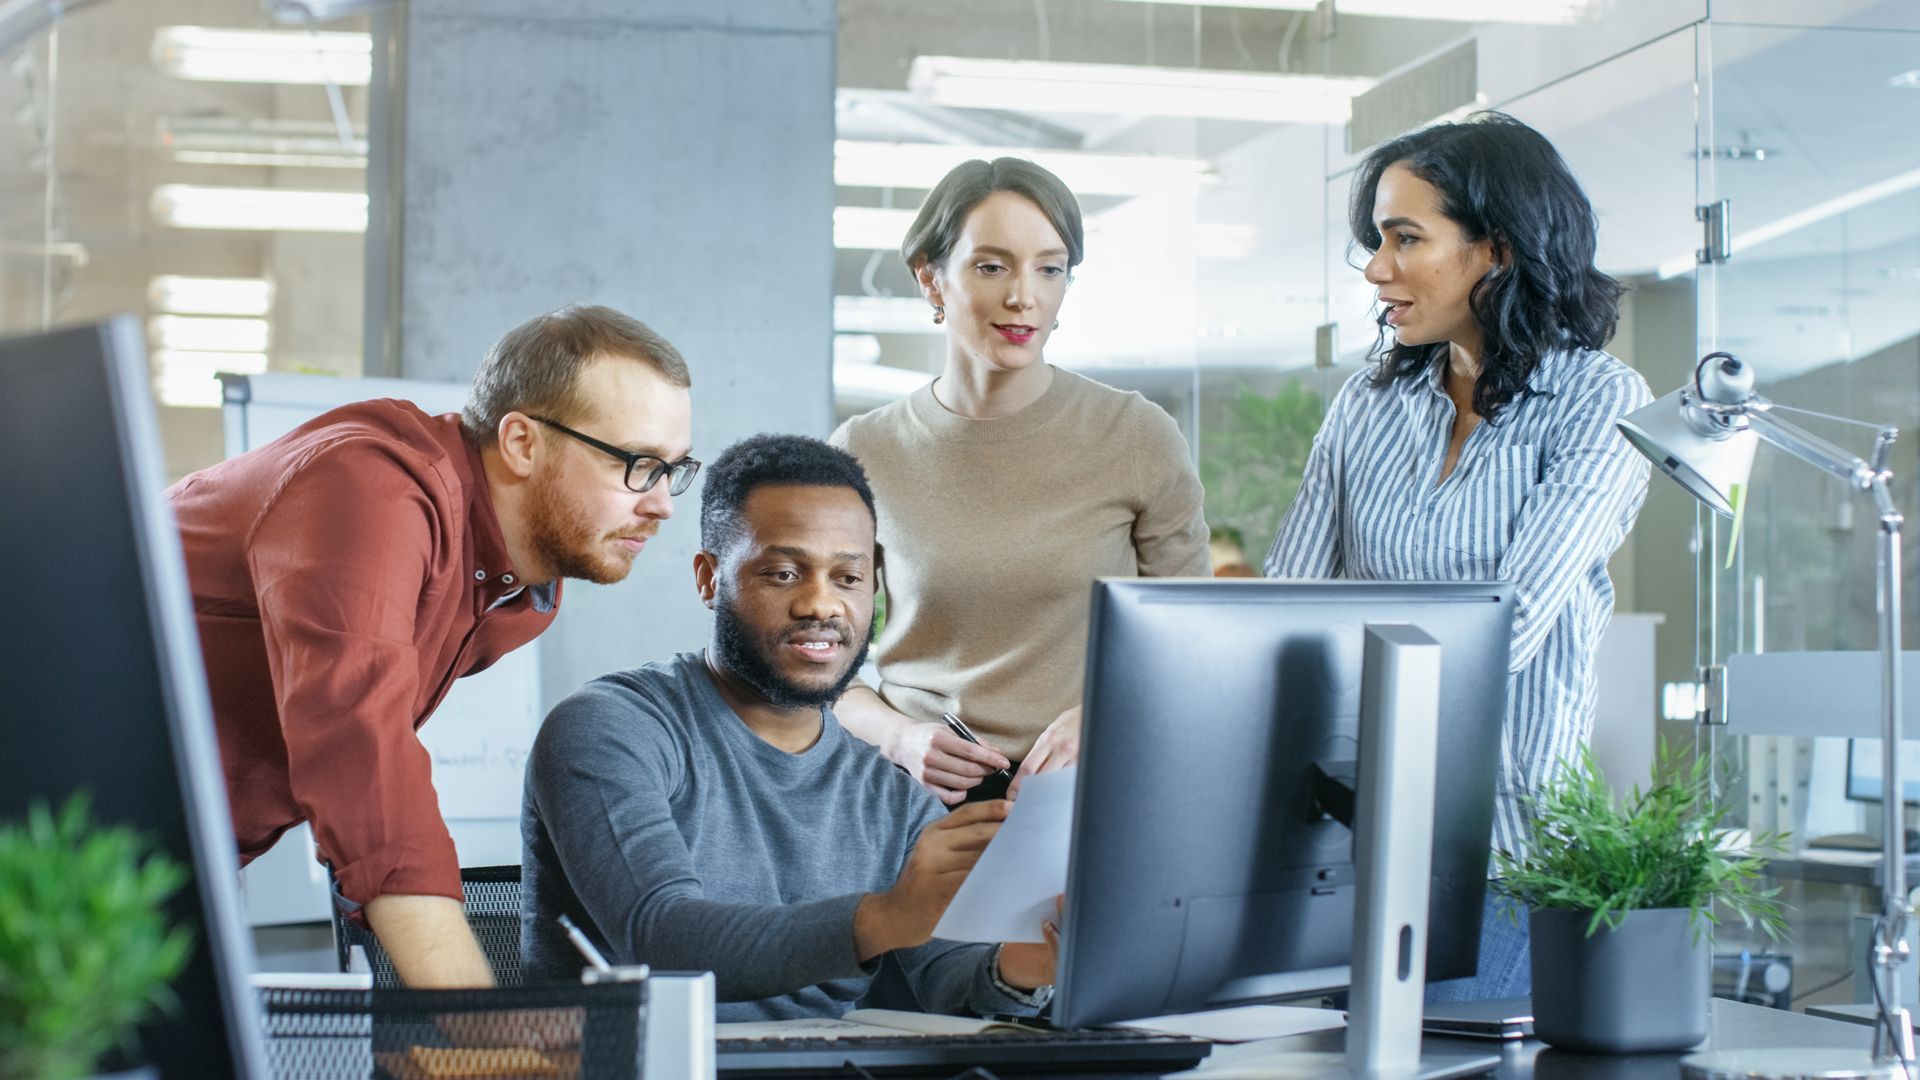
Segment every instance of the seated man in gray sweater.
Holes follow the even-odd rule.
[[[523,813],[523,964],[528,980],[576,980],[583,963],[555,921],[565,913],[614,961],[716,973],[720,1021],[837,1016],[863,1003],[955,1014],[1033,1014],[1050,998],[1057,936],[1049,924],[1045,944],[985,945],[933,940],[930,932],[1006,813],[1006,801],[973,804],[951,814],[910,776],[839,726],[828,706],[846,689],[867,651],[879,558],[872,494],[854,458],[815,439],[775,434],[747,439],[726,450],[706,473],[695,583],[715,619],[707,650],[596,679],[562,702],[544,723],[528,764]]]

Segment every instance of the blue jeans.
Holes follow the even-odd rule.
[[[1530,956],[1527,912],[1510,901],[1489,895],[1484,908],[1477,972],[1474,976],[1428,983],[1424,1000],[1429,1003],[1475,1001],[1529,996],[1531,992]]]

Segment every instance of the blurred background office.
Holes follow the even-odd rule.
[[[393,3],[250,0],[93,0],[46,30],[29,25],[44,3],[0,3],[0,334],[135,311],[145,319],[170,477],[224,457],[219,371],[465,381],[497,334],[534,313],[574,301],[604,302],[643,318],[683,350],[695,373],[696,453],[763,429],[825,434],[841,419],[908,393],[940,368],[942,339],[896,248],[926,189],[958,159],[1018,153],[1047,165],[1083,198],[1090,237],[1048,359],[1156,400],[1179,422],[1203,477],[1218,562],[1257,561],[1292,496],[1324,404],[1374,343],[1370,289],[1352,263],[1344,215],[1351,167],[1369,146],[1414,126],[1492,106],[1515,114],[1558,144],[1599,211],[1602,268],[1630,284],[1613,350],[1664,393],[1707,351],[1726,348],[1757,364],[1765,395],[1790,406],[1920,428],[1920,4],[1904,0],[1231,0],[1204,5],[1126,0],[416,0]],[[1736,652],[1872,648],[1872,542],[1844,491],[1797,463],[1763,452],[1740,537],[1660,482],[1613,569],[1619,607],[1597,738],[1627,773],[1649,759],[1655,730],[1692,744],[1700,668]],[[575,589],[540,653],[540,695],[550,704],[593,675],[684,649],[705,633],[690,577],[696,491],[622,586]],[[1753,825],[1813,834],[1863,829],[1868,815],[1844,795],[1845,745],[1830,739],[1728,740]],[[1836,932],[1801,930],[1796,992],[1846,973]],[[1842,920],[1870,895],[1787,881],[1804,920]],[[1903,507],[1920,507],[1920,459],[1910,438],[1893,462]],[[1833,425],[1828,436],[1864,448],[1860,434]]]

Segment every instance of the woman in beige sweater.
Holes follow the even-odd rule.
[[[844,727],[875,745],[947,803],[1000,796],[1029,774],[1067,766],[1079,756],[1081,694],[1090,583],[1102,576],[1206,576],[1210,566],[1201,490],[1186,444],[1169,415],[1148,400],[1047,364],[1042,356],[1084,248],[1078,203],[1056,176],[1025,160],[966,161],[932,191],[901,248],[946,335],[947,355],[941,376],[906,399],[847,421],[831,439],[863,462],[876,496],[887,621],[877,644],[878,688],[855,685],[834,710]],[[956,713],[984,744],[973,746],[940,722],[944,712]]]

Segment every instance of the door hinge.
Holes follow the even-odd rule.
[[[1696,251],[1697,262],[1702,264],[1727,262],[1732,253],[1731,246],[1730,199],[1723,199],[1716,202],[1696,207],[1696,220],[1703,222],[1703,247]]]

